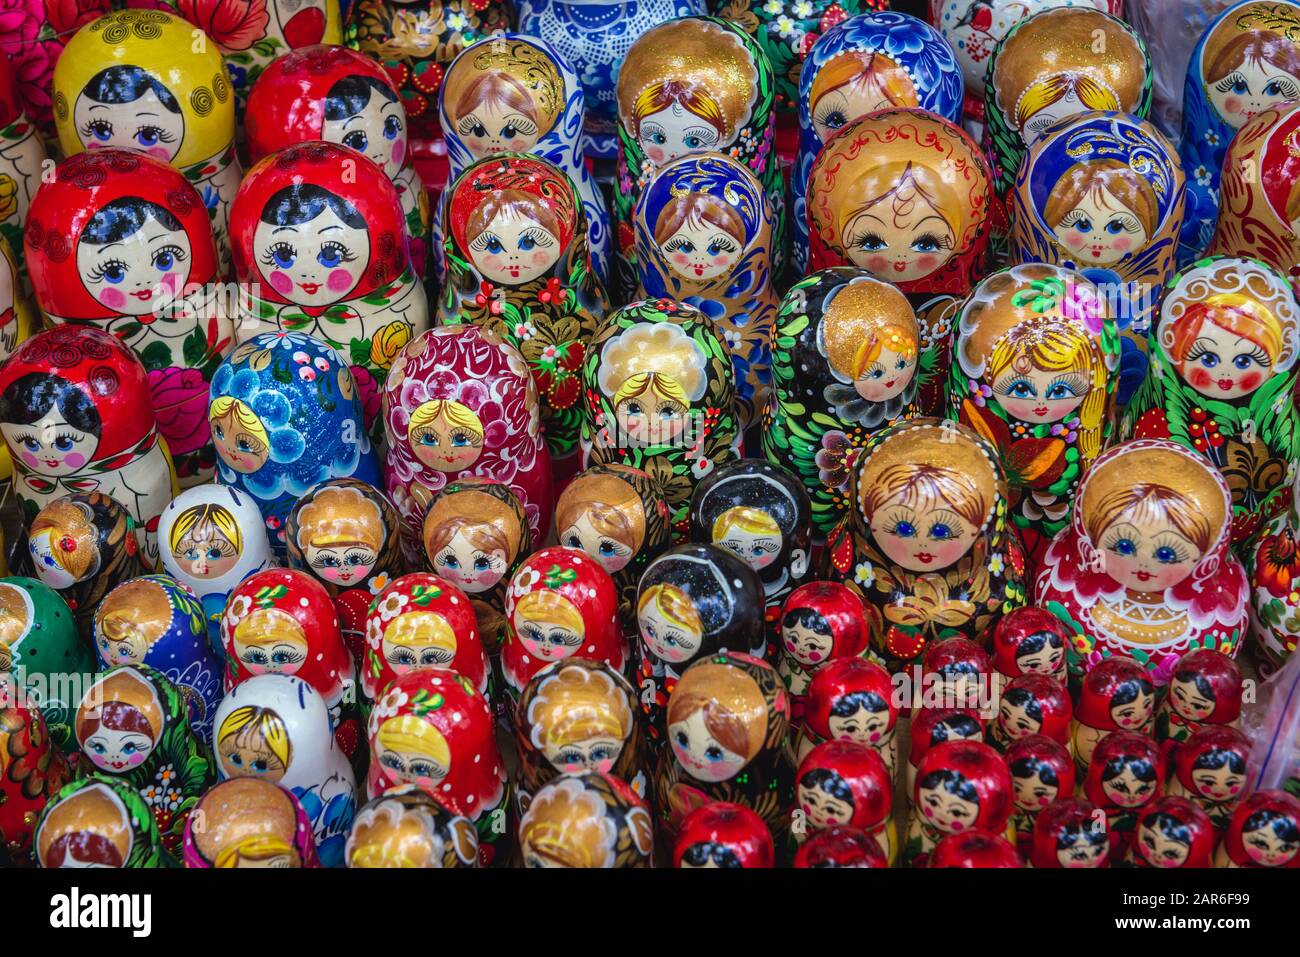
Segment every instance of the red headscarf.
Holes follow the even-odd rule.
[[[461,254],[467,258],[470,239],[467,235],[468,218],[487,200],[506,190],[519,191],[535,196],[554,216],[557,228],[556,235],[560,248],[567,250],[573,238],[577,210],[574,201],[575,190],[560,171],[545,161],[533,156],[512,155],[473,166],[451,186],[448,220],[450,236]]]

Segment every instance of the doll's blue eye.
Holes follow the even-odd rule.
[[[360,151],[364,151],[368,145],[368,138],[363,131],[358,130],[350,132],[343,137],[343,144],[353,149]]]
[[[339,265],[342,261],[342,252],[341,247],[333,244],[328,244],[322,248],[317,257],[319,263],[327,268],[333,268]]]
[[[460,567],[459,561],[454,557],[449,556],[443,559],[442,564],[448,568],[455,569]]]
[[[718,762],[722,761],[724,756],[721,748],[714,746],[710,746],[705,751],[705,758],[711,762]]]
[[[1177,552],[1172,547],[1164,546],[1156,549],[1154,554],[1157,561],[1166,564],[1176,563],[1178,560]]]
[[[479,138],[483,138],[487,136],[488,132],[484,126],[480,123],[477,123],[471,130],[472,135]]]
[[[1036,397],[1036,391],[1030,383],[1023,380],[1014,383],[1008,393],[1014,398],[1021,399],[1032,398]]]
[[[1125,538],[1121,538],[1114,543],[1113,550],[1118,554],[1124,556],[1130,556],[1135,554],[1136,548],[1132,540]]]
[[[129,743],[123,746],[123,754],[130,755],[136,753],[137,749],[135,745]]]
[[[839,129],[847,122],[847,118],[843,112],[837,110],[825,115],[823,121],[825,126],[831,129]]]
[[[212,560],[220,559],[222,553],[219,549],[215,548],[210,548],[207,553],[207,557]]]
[[[494,237],[488,240],[484,247],[485,251],[492,254],[499,254],[504,251],[504,247],[498,238]]]
[[[401,127],[400,123],[396,117],[389,117],[384,120],[383,134],[386,139],[390,140],[394,140],[401,131]]]
[[[54,446],[56,450],[63,452],[70,451],[74,445],[73,441],[68,437],[64,436],[60,436],[55,439]]]
[[[609,557],[615,554],[615,549],[610,543],[602,542],[599,546],[598,550],[600,555],[605,557]]]
[[[502,128],[501,135],[502,139],[510,139],[515,137],[518,133],[518,129],[512,125],[508,125]]]
[[[293,266],[295,261],[295,256],[291,250],[281,248],[275,250],[273,254],[276,264],[282,268],[289,268]]]
[[[1232,87],[1233,92],[1240,95],[1249,92],[1249,86],[1245,80],[1238,80]]]
[[[490,563],[488,559],[484,558],[477,558],[474,563],[474,569],[477,571],[484,571],[490,569]]]
[[[104,746],[97,742],[91,745],[91,749],[97,754],[103,755],[106,750]]]
[[[468,439],[464,436],[456,435],[452,437],[452,447],[464,447],[468,445]]]
[[[419,438],[419,444],[426,446],[438,446],[438,439],[436,435],[432,433],[424,433]]]
[[[363,564],[361,556],[357,555],[347,556],[346,563],[350,566],[357,566]]]
[[[229,762],[236,767],[243,767],[243,761],[241,756],[237,754],[233,754],[229,756]]]
[[[1046,394],[1046,398],[1050,400],[1068,398],[1073,394],[1068,385],[1063,383],[1059,383],[1050,387]]]
[[[689,745],[689,740],[687,735],[683,732],[678,732],[675,736],[676,743],[683,748],[687,748]]]
[[[704,145],[702,140],[696,136],[686,136],[683,140],[683,144],[687,149],[694,150],[701,149]]]
[[[113,128],[111,124],[106,121],[100,120],[96,120],[88,124],[89,130],[96,139],[102,142],[106,142],[111,139],[113,132]]]
[[[289,656],[283,652],[277,652],[272,655],[272,662],[279,664],[283,664],[289,661]]]
[[[108,265],[103,268],[103,277],[109,282],[115,284],[121,283],[125,277],[125,269],[122,265],[114,263]]]
[[[945,524],[940,523],[933,526],[931,530],[931,538],[942,540],[952,538],[952,532],[950,527]]]
[[[649,134],[649,138],[651,142],[657,145],[662,145],[666,144],[666,135],[660,131],[656,131]]]
[[[1083,218],[1079,218],[1074,224],[1074,229],[1082,233],[1092,232],[1092,225],[1090,220],[1085,217]]]
[[[1219,363],[1219,358],[1217,354],[1212,352],[1204,352],[1201,357],[1200,360],[1203,366],[1207,368],[1215,368]]]
[[[1240,354],[1234,358],[1234,365],[1239,369],[1245,370],[1249,368],[1255,360],[1250,354]]]
[[[336,557],[330,556],[322,556],[321,562],[324,567],[337,567],[339,563]]]
[[[1124,223],[1120,220],[1113,220],[1108,222],[1105,228],[1107,232],[1113,235],[1116,235],[1124,231]]]
[[[143,127],[136,133],[136,140],[141,146],[150,147],[155,145],[159,142],[161,130],[153,127]]]
[[[910,522],[900,521],[895,526],[893,531],[896,536],[906,538],[914,536],[916,532],[915,528]]]
[[[265,773],[268,769],[267,762],[263,759],[257,759],[251,766],[252,770],[258,773]]]
[[[532,249],[536,246],[536,242],[534,238],[528,235],[519,236],[518,243],[518,248],[522,251],[528,251]]]

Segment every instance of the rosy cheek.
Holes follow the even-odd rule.
[[[479,572],[473,576],[473,580],[478,584],[486,586],[490,586],[498,580],[496,574],[490,570]]]
[[[890,269],[890,262],[887,257],[878,254],[867,257],[866,265],[868,269],[874,272],[884,272]]]
[[[166,162],[169,158],[169,153],[164,147],[153,147],[147,150],[147,155]]]
[[[536,251],[531,257],[534,265],[539,266],[543,266],[547,264],[549,260],[549,254],[544,251]]]
[[[274,270],[269,274],[268,279],[273,288],[279,293],[286,296],[292,289],[293,283],[290,277],[282,271],[278,270]]]
[[[1243,105],[1243,101],[1239,98],[1235,96],[1231,96],[1225,99],[1224,104],[1225,111],[1231,114],[1242,113]]]
[[[929,818],[933,818],[934,816],[933,810],[928,806],[923,808],[923,813],[925,817]]]
[[[86,463],[86,457],[80,453],[74,452],[65,456],[64,460],[67,465],[73,468],[78,468]]]
[[[331,580],[336,580],[338,576],[337,570],[331,568],[322,570],[322,574],[327,578]]]
[[[1077,230],[1071,229],[1066,231],[1065,236],[1063,241],[1068,248],[1077,249],[1082,248],[1085,243],[1085,235]]]
[[[181,279],[179,273],[172,272],[168,272],[161,277],[159,283],[162,287],[173,294],[177,292]]]
[[[679,265],[687,266],[690,265],[690,257],[684,253],[679,252],[672,255],[672,261]]]
[[[598,762],[597,767],[600,772],[607,773],[611,771],[614,763],[612,759],[607,759]]]
[[[664,161],[665,155],[664,150],[660,147],[650,147],[646,149],[646,154],[649,159],[656,164],[660,164]]]
[[[917,267],[926,271],[931,271],[938,266],[938,258],[933,255],[921,255],[917,261]]]
[[[1040,807],[1044,807],[1050,804],[1052,802],[1048,797],[1045,796],[1037,798],[1037,803]]]
[[[390,155],[391,162],[396,164],[402,162],[405,152],[405,142],[404,138],[398,138],[393,143]]]
[[[330,272],[325,285],[332,291],[337,292],[345,292],[351,289],[354,284],[353,278],[346,269],[336,269]]]
[[[1112,248],[1117,251],[1127,251],[1132,247],[1133,243],[1132,239],[1127,237],[1122,237],[1115,240],[1112,245]]]
[[[105,305],[111,308],[118,309],[125,305],[126,300],[124,294],[116,289],[104,289],[100,297],[100,301]]]
[[[137,752],[128,758],[127,763],[131,765],[138,765],[144,762],[149,755],[145,752]]]
[[[1213,380],[1208,371],[1200,367],[1193,369],[1188,379],[1194,387],[1201,388],[1207,388],[1212,384]]]
[[[37,466],[39,461],[35,455],[28,451],[24,451],[20,457],[30,466]]]
[[[1240,388],[1246,391],[1251,391],[1258,387],[1262,379],[1261,373],[1252,372],[1245,375],[1239,380],[1238,384]]]
[[[258,664],[249,664],[247,667],[250,673],[254,675],[260,675],[266,673],[267,669],[263,666]]]
[[[527,144],[525,140],[516,138],[508,142],[509,150],[516,152],[522,151],[526,148]]]
[[[955,833],[963,830],[964,826],[962,823],[953,821],[950,825],[951,831]]]
[[[724,255],[721,255],[714,257],[712,261],[715,266],[724,266],[728,265],[730,261],[728,257]]]

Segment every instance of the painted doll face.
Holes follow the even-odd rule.
[[[798,788],[797,800],[809,824],[816,830],[847,823],[852,819],[853,806],[815,786],[806,786],[801,783]]]
[[[133,629],[128,633],[116,638],[101,634],[97,637],[96,642],[101,658],[110,666],[143,662],[148,651],[148,641],[140,631]]]
[[[1031,673],[1042,674],[1055,677],[1060,675],[1066,654],[1063,644],[1058,642],[1055,647],[1048,641],[1044,641],[1041,647],[1030,653],[1016,656],[1015,660],[1022,673]]]
[[[654,390],[649,390],[640,395],[630,396],[617,403],[615,413],[621,440],[630,447],[646,447],[652,445],[670,444],[686,430],[688,422],[688,409],[683,403],[670,396],[660,394]]]
[[[918,196],[901,211],[891,209],[888,200],[869,206],[850,220],[844,228],[843,244],[853,264],[868,270],[877,278],[890,282],[905,282],[926,277],[952,258],[956,237],[951,226],[935,206],[923,196]]]
[[[782,636],[786,650],[797,661],[806,666],[816,665],[828,659],[833,648],[833,636],[828,632],[819,631],[800,622],[782,627]]]
[[[722,529],[715,543],[741,558],[755,571],[760,571],[772,565],[779,558],[782,544],[782,537],[779,530],[774,531],[769,530],[759,531],[754,528],[747,528],[738,523],[731,523]]]
[[[591,522],[590,515],[584,511],[568,528],[563,530],[559,537],[560,543],[569,547],[582,550],[595,559],[608,573],[613,574],[625,568],[633,557],[632,547],[610,536],[599,533]]]
[[[913,379],[916,367],[916,354],[909,356],[894,351],[886,347],[882,347],[879,356],[865,367],[862,373],[854,382],[855,389],[862,398],[874,402],[882,402],[892,398],[903,392]]]
[[[689,218],[680,228],[661,244],[661,250],[674,270],[687,280],[702,280],[714,278],[728,272],[740,257],[742,250],[741,244],[724,230],[702,219],[692,222]]]
[[[155,743],[151,736],[144,733],[111,729],[101,725],[83,744],[83,751],[96,767],[114,775],[129,772],[143,763],[154,749]]]
[[[71,475],[91,461],[99,441],[96,435],[82,431],[70,425],[59,411],[56,403],[44,416],[30,425],[0,423],[0,430],[10,448],[29,469],[42,475],[53,477]]]
[[[499,98],[489,97],[459,119],[456,128],[466,147],[476,159],[500,152],[527,152],[536,144],[542,132],[534,121]]]
[[[1233,771],[1226,761],[1221,768],[1198,768],[1193,771],[1192,780],[1196,792],[1202,797],[1214,803],[1223,803],[1234,800],[1240,795],[1245,782],[1245,774]]]
[[[356,543],[322,546],[309,543],[303,553],[306,561],[316,574],[329,582],[347,587],[364,581],[373,570],[379,555],[366,543]]]
[[[1216,110],[1233,129],[1238,129],[1257,114],[1277,104],[1300,98],[1300,78],[1262,60],[1247,58],[1219,82],[1207,86],[1208,97]]]
[[[638,614],[638,623],[643,640],[653,653],[662,660],[674,663],[678,663],[690,660],[698,650],[703,637],[701,632],[669,619],[658,606],[658,602],[650,601]]]
[[[853,713],[847,716],[831,715],[828,720],[828,726],[833,739],[853,741],[874,746],[878,746],[888,741],[892,734],[892,730],[889,726],[889,715],[887,710],[871,711],[864,705],[860,705]]]
[[[1211,322],[1205,322],[1179,366],[1180,375],[1199,393],[1213,399],[1236,399],[1253,393],[1269,376],[1273,362],[1267,351],[1257,344]]]
[[[219,742],[217,755],[224,775],[229,778],[242,777],[253,777],[277,783],[285,776],[287,768],[281,759],[260,736],[231,733]]]
[[[241,555],[235,545],[211,521],[193,526],[176,544],[173,555],[179,566],[186,574],[195,579],[206,580],[220,578],[233,570]]]
[[[480,593],[488,590],[500,582],[507,569],[506,553],[501,550],[488,551],[473,544],[470,537],[475,537],[474,526],[466,526],[459,529],[445,547],[435,555],[433,563],[435,573],[456,585],[468,593]]]
[[[128,104],[102,104],[83,94],[78,97],[73,114],[79,140],[87,150],[118,148],[145,154],[169,164],[180,150],[184,134],[183,114],[167,109],[153,90],[147,90],[142,96]]]
[[[599,735],[569,742],[557,743],[547,740],[542,750],[551,765],[562,773],[579,773],[585,771],[609,772],[622,751],[623,742],[613,737]]]
[[[384,769],[388,778],[397,783],[439,783],[446,777],[450,769],[448,762],[420,750],[408,750],[385,746],[381,742],[374,757]]]
[[[447,669],[455,658],[454,650],[439,642],[431,630],[417,628],[403,635],[396,641],[390,637],[396,627],[390,626],[381,642],[381,652],[391,668],[399,676],[418,670]]]
[[[951,509],[943,506],[918,506],[895,500],[874,512],[871,522],[872,534],[890,560],[911,571],[937,571],[947,568],[962,558],[974,543],[979,530]]]
[[[1077,92],[1070,88],[1062,98],[1043,107],[1028,118],[1019,132],[1024,145],[1032,145],[1043,132],[1060,120],[1088,111],[1089,107],[1079,99]]]
[[[1052,228],[1058,241],[1067,249],[1074,253],[1081,266],[1104,266],[1117,262],[1135,250],[1144,247],[1149,238],[1141,220],[1107,189],[1094,189],[1088,191],[1074,208],[1068,212]]]
[[[227,411],[210,419],[212,437],[217,453],[225,464],[236,472],[248,474],[258,471],[269,460],[270,448],[265,428],[258,416],[241,400],[234,400]],[[213,412],[219,411],[214,403]]]
[[[373,90],[366,104],[359,112],[339,120],[324,120],[321,138],[328,142],[340,143],[362,153],[382,168],[391,180],[401,171],[407,155],[407,137],[403,108],[399,101],[388,101]]]
[[[1013,776],[1014,800],[1017,807],[1024,811],[1038,811],[1050,804],[1055,800],[1059,792],[1059,786],[1042,780],[1041,772],[1036,772],[1031,776]]]
[[[1242,833],[1242,844],[1249,858],[1258,865],[1269,867],[1280,867],[1288,863],[1300,849],[1300,842],[1288,840],[1274,831],[1273,822],[1268,822],[1264,826]]]
[[[1156,785],[1154,780],[1142,780],[1135,773],[1131,764],[1127,763],[1119,774],[1102,781],[1102,790],[1107,799],[1118,806],[1129,808],[1138,807],[1145,803],[1154,793]]]
[[[640,124],[637,138],[647,158],[657,167],[684,155],[712,150],[722,145],[719,129],[707,120],[691,112],[678,103],[674,102],[660,111],[645,117]]]
[[[304,223],[281,225],[259,221],[254,233],[253,250],[262,276],[278,294],[293,303],[305,306],[324,306],[343,299],[356,287],[369,264],[370,250],[367,230],[347,224],[330,208],[325,207],[312,219]]]
[[[1087,395],[1088,385],[1086,378],[1079,373],[1044,371],[1026,363],[1024,371],[1009,369],[993,385],[994,392],[1003,408],[1012,418],[1029,423],[1046,423],[1060,421],[1077,410]]]
[[[955,833],[968,829],[976,821],[979,808],[976,802],[964,799],[950,793],[940,784],[934,787],[920,789],[918,793],[920,811],[928,824],[946,833]]]
[[[509,286],[524,284],[542,276],[554,265],[563,251],[559,239],[535,218],[522,210],[511,208],[502,208],[483,231],[469,241],[469,256],[474,265],[484,277],[493,282]]]
[[[65,567],[63,551],[55,538],[55,530],[46,529],[29,537],[29,549],[37,576],[42,582],[57,590],[66,589],[74,584],[79,580]]]
[[[1181,680],[1176,677],[1170,684],[1168,700],[1177,713],[1193,721],[1202,721],[1210,717],[1215,708],[1214,698],[1205,694],[1199,690],[1194,680]]]
[[[420,462],[436,471],[452,473],[459,472],[473,465],[482,454],[484,437],[482,424],[477,415],[462,403],[450,400],[442,403],[436,414],[427,417],[420,414],[423,406],[413,415],[408,435],[413,453]]]
[[[1109,709],[1112,720],[1121,730],[1130,731],[1136,731],[1146,728],[1152,716],[1154,709],[1154,694],[1139,690],[1138,696],[1133,700],[1125,703],[1113,703]]]
[[[563,603],[563,609],[573,615],[544,615],[537,611],[528,616],[517,610],[513,622],[516,633],[527,651],[540,661],[547,662],[563,659],[573,655],[580,647],[584,636],[583,629],[574,628],[572,622],[565,622],[551,618],[568,618],[579,619],[578,609],[557,593],[552,599]]]
[[[252,675],[272,673],[293,675],[298,671],[307,657],[308,642],[301,626],[290,616],[276,609],[259,609],[241,621],[235,629],[233,640],[235,655]]]
[[[1184,580],[1202,557],[1202,551],[1167,522],[1121,516],[1104,534],[1101,541],[1106,574],[1133,592],[1162,592]]]
[[[821,142],[825,143],[841,128],[853,120],[869,113],[899,105],[892,102],[877,82],[850,82],[827,92],[819,98],[813,106],[813,126]],[[916,105],[914,94],[912,106]]]
[[[1037,732],[1041,729],[1042,724],[1041,720],[1035,719],[1029,712],[1026,704],[1014,704],[1004,696],[999,706],[998,722],[1002,730],[1008,739],[1015,740]]]
[[[745,766],[747,759],[744,755],[731,751],[715,738],[707,728],[704,709],[699,709],[688,717],[669,726],[669,738],[673,752],[686,772],[698,780],[709,782],[720,782],[731,778]]]
[[[1166,836],[1159,827],[1143,824],[1139,825],[1137,838],[1143,849],[1145,859],[1154,866],[1173,868],[1181,867],[1185,862],[1190,852],[1190,846],[1174,840]]]
[[[135,316],[147,315],[175,300],[183,291],[189,276],[191,257],[191,243],[184,229],[170,229],[152,216],[148,215],[137,232],[125,238],[102,244],[93,243],[84,238],[77,245],[77,267],[85,288],[97,302],[117,313]]]
[[[1108,847],[1108,841],[1089,841],[1083,834],[1071,834],[1072,840],[1064,847],[1058,839],[1057,859],[1062,867],[1071,869],[1096,867]]]

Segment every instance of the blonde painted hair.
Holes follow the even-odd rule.
[[[1115,489],[1101,499],[1083,518],[1089,537],[1098,542],[1109,528],[1124,519],[1137,522],[1169,524],[1204,555],[1212,543],[1213,528],[1211,522],[1196,503],[1176,490],[1151,482],[1139,482],[1133,485]]]
[[[715,520],[712,527],[712,537],[715,542],[724,538],[728,530],[734,527],[749,534],[781,537],[781,530],[775,519],[769,514],[761,510],[747,506],[735,506],[724,511]]]
[[[411,415],[407,429],[408,437],[413,440],[420,434],[431,429],[432,424],[442,416],[450,426],[469,431],[475,441],[471,444],[481,445],[484,437],[481,423],[477,415],[466,406],[453,400],[435,400],[427,401],[418,407]]]
[[[927,464],[903,462],[888,466],[882,470],[862,496],[860,505],[868,524],[877,510],[895,499],[923,511],[938,507],[950,508],[977,529],[981,527],[993,504],[986,501],[977,484],[969,476],[955,469]]]
[[[915,358],[918,352],[915,331],[893,323],[887,323],[861,343],[854,355],[852,373],[855,380],[863,376],[868,367],[879,358],[885,347],[908,359]]]
[[[230,712],[220,724],[217,735],[218,744],[233,736],[237,736],[235,743],[240,746],[246,746],[254,737],[259,738],[286,769],[290,766],[292,748],[286,726],[280,715],[273,710],[254,706],[241,706]]]
[[[821,99],[830,93],[847,86],[854,92],[864,88],[877,90],[881,98],[896,107],[917,107],[919,103],[916,88],[908,74],[891,58],[879,52],[852,51],[835,58],[818,72],[812,86],[810,104],[814,114]]]
[[[216,532],[228,540],[238,554],[242,549],[242,533],[237,521],[232,513],[222,505],[214,503],[205,503],[185,510],[178,516],[169,533],[169,544],[172,552],[179,552],[181,543],[187,536],[202,541],[210,541]]]
[[[663,583],[650,586],[639,597],[637,607],[638,615],[642,614],[652,603],[661,615],[674,624],[692,634],[703,636],[703,623],[696,608],[686,595],[674,585]]]
[[[526,718],[534,745],[540,748],[546,744],[561,746],[599,736],[625,741],[632,729],[633,713],[626,695],[604,672],[577,666],[560,668],[542,679],[535,695],[529,703]]]
[[[214,423],[228,419],[255,441],[261,443],[261,447],[253,449],[257,455],[269,450],[269,436],[263,423],[250,407],[239,399],[232,396],[221,396],[212,401],[209,413],[209,422]]]
[[[619,387],[613,399],[615,406],[628,399],[639,397],[647,393],[662,400],[679,404],[684,412],[689,406],[689,399],[679,383],[672,377],[662,373],[650,372],[639,372],[626,378]]]
[[[451,758],[449,745],[440,731],[430,723],[413,715],[400,715],[386,720],[380,728],[376,737],[377,742],[383,749],[425,755],[444,768],[450,769]]]
[[[717,130],[720,141],[726,131],[726,121],[719,103],[708,91],[695,84],[673,79],[648,84],[637,96],[632,107],[632,115],[638,138],[642,121],[647,117],[651,116],[674,104],[680,104],[684,109],[706,121]]]
[[[237,868],[243,861],[260,861],[271,860],[277,857],[286,856],[290,859],[291,867],[301,867],[301,859],[296,849],[281,839],[269,835],[248,838],[226,847],[218,854],[213,866],[217,868]]]
[[[455,632],[442,615],[427,611],[410,611],[400,614],[392,620],[383,634],[383,641],[406,647],[431,645],[450,652],[454,655],[457,645]]]
[[[538,590],[526,594],[517,600],[514,607],[514,616],[530,622],[544,621],[564,627],[581,637],[585,634],[585,623],[579,611],[564,595],[548,590]]]
[[[1082,105],[1091,110],[1116,111],[1123,109],[1113,92],[1087,73],[1057,73],[1038,79],[1023,92],[1016,105],[1014,120],[1017,129],[1023,129],[1027,121],[1037,113],[1074,93]]]

